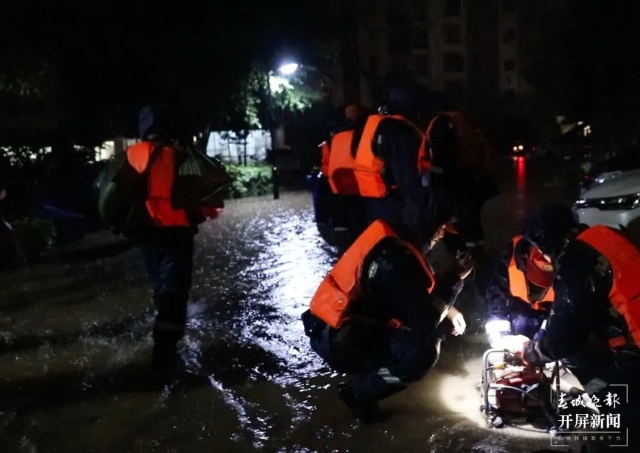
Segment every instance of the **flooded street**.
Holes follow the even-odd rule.
[[[287,452],[377,451],[392,452],[526,452],[550,448],[549,435],[487,429],[479,411],[480,399],[475,386],[480,379],[480,355],[488,347],[481,332],[484,306],[471,284],[461,300],[470,330],[462,339],[447,339],[440,362],[420,383],[382,403],[395,414],[387,424],[360,426],[338,399],[332,386],[341,381],[310,350],[300,318],[317,286],[338,256],[317,234],[308,192],[291,192],[274,201],[268,197],[229,202],[220,220],[204,224],[198,237],[188,331],[181,354],[186,365],[167,386],[150,371],[152,313],[149,286],[139,253],[105,232],[89,236],[82,245],[60,250],[52,261],[0,275],[0,452],[241,452],[248,451]],[[549,201],[571,202],[576,190],[561,169],[550,175],[547,163],[520,160],[504,164],[501,196],[489,202],[483,214],[489,256],[504,246],[533,207]]]

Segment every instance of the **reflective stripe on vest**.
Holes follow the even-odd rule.
[[[395,232],[384,222],[380,220],[376,220],[365,230],[344,254],[321,283],[311,301],[310,308],[312,313],[333,328],[340,328],[348,319],[350,303],[358,299],[363,295],[359,283],[363,263],[366,257],[375,245],[385,238],[390,237],[399,239]],[[411,244],[401,241],[416,257],[432,283],[424,290],[430,293],[436,284],[433,271],[420,252]]]
[[[384,162],[375,155],[374,150],[374,141],[378,127],[381,121],[386,118],[405,119],[399,115],[384,115],[376,114],[368,117],[357,149],[355,163],[355,174],[361,196],[372,198],[382,198],[386,196],[391,188],[389,188],[383,178]]]
[[[619,232],[607,227],[598,225],[586,230],[576,238],[589,245],[605,257],[610,265],[613,277],[613,281],[609,296],[611,304],[624,319],[626,323],[632,338],[636,345],[640,347],[640,251],[626,238]]]
[[[329,171],[330,153],[330,149],[329,144],[325,141],[319,145],[321,152],[321,171],[324,175],[328,175]]]
[[[181,209],[173,209],[171,197],[172,189],[175,176],[175,150],[169,146],[165,146],[153,163],[149,173],[146,206],[151,219],[160,227],[189,226],[189,222],[185,211]],[[140,142],[129,147],[126,151],[129,164],[140,173],[144,172],[147,166],[152,152],[156,145],[149,142]]]
[[[329,162],[328,177],[329,184],[333,193],[341,195],[359,195],[359,190],[355,174],[355,161],[351,149],[354,132],[352,129],[335,134],[332,138],[330,147],[331,151]]]
[[[512,243],[512,255],[508,267],[509,287],[511,295],[520,299],[530,304],[533,309],[538,310],[543,310],[548,308],[541,304],[552,302],[554,301],[555,295],[552,287],[548,288],[541,299],[537,300],[530,300],[527,282],[525,273],[518,269],[516,259],[515,257],[517,244],[522,240],[522,236],[518,235],[513,238]]]

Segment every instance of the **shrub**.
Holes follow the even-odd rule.
[[[28,262],[34,262],[39,260],[52,248],[55,236],[55,226],[51,221],[37,218],[29,218],[14,221],[12,224],[17,240],[19,250],[22,260]]]
[[[224,190],[224,194],[225,198],[240,198],[250,196],[264,195],[268,193],[272,190],[272,171],[271,166],[258,164],[249,166],[231,165],[227,165],[226,170],[233,179],[233,183]]]

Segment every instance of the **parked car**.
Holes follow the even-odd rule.
[[[623,173],[615,177],[606,179],[599,183],[592,185],[590,189],[586,190],[573,205],[573,212],[579,222],[590,226],[600,224],[616,228],[627,227],[640,216],[640,169],[629,172]]]
[[[640,148],[635,147],[621,151],[612,157],[602,162],[589,164],[580,183],[580,195],[582,195],[592,187],[605,181],[616,177],[626,172],[640,169]]]

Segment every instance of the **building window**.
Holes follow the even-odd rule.
[[[446,24],[443,26],[444,44],[458,44],[462,42],[461,29],[460,24]]]
[[[368,5],[369,9],[373,11],[377,11],[378,9],[378,0],[368,0]]]
[[[429,44],[429,39],[428,29],[423,26],[419,27],[414,27],[413,31],[412,40],[412,46],[415,48],[422,48],[420,49],[428,48]]]
[[[413,0],[413,20],[419,22],[426,22],[428,19],[428,13],[427,4],[428,0]]]
[[[506,85],[510,86],[511,84],[512,86],[513,79],[511,75],[508,75],[506,78]]]
[[[532,52],[532,47],[530,43],[518,41],[518,54],[523,57],[527,57],[531,56]]]
[[[425,75],[428,73],[429,69],[429,60],[427,55],[418,55],[414,57],[414,68],[417,74],[420,75]]]
[[[374,74],[378,73],[379,69],[379,60],[377,56],[371,56],[369,62],[369,68],[371,73]]]
[[[458,81],[445,81],[444,83],[444,87],[448,92],[452,94],[457,95],[463,94],[465,90],[465,86],[464,82]]]
[[[516,90],[514,89],[509,89],[504,91],[504,98],[508,100],[514,100],[516,97]]]
[[[502,3],[502,12],[505,13],[511,13],[515,12],[515,4],[514,0],[503,0]]]
[[[506,59],[503,64],[504,70],[504,71],[509,72],[515,71],[515,60],[513,59]]]
[[[456,17],[461,15],[461,0],[444,0],[444,17]]]
[[[503,31],[502,38],[503,43],[511,43],[515,41],[516,39],[516,33],[515,29],[508,29]]]
[[[388,38],[388,47],[389,53],[394,54],[408,54],[410,50],[410,46],[411,38],[410,34],[406,31],[395,31],[389,33]]]
[[[446,52],[443,57],[443,69],[445,73],[462,72],[464,71],[464,60],[461,54],[457,52]]]
[[[393,6],[389,5],[387,12],[387,23],[389,28],[401,28],[406,26],[410,21],[406,10],[402,7],[397,5]]]

